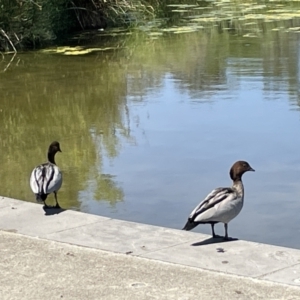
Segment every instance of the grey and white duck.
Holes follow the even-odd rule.
[[[30,186],[32,190],[35,195],[38,202],[44,202],[45,207],[50,208],[60,208],[57,198],[57,191],[61,188],[62,184],[62,174],[59,168],[55,162],[55,155],[57,152],[61,152],[60,146],[59,142],[55,141],[50,144],[48,151],[48,162],[41,164],[34,168],[31,174],[30,179]],[[53,193],[56,201],[56,206],[48,206],[46,203],[47,196],[51,193]]]
[[[242,209],[244,201],[244,188],[242,180],[242,175],[248,171],[256,171],[245,161],[237,161],[232,166],[229,173],[233,183],[232,187],[223,187],[217,188],[207,195],[207,196],[191,213],[183,229],[184,230],[190,230],[201,224],[211,224],[213,238],[217,237],[214,230],[214,225],[219,222],[224,223],[225,231],[225,235],[224,239],[228,241],[228,223],[238,215]]]

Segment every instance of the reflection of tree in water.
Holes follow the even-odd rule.
[[[261,38],[251,39],[225,32],[220,34],[218,28],[212,27],[209,31],[181,34],[167,34],[157,39],[152,39],[145,34],[122,37],[125,48],[119,51],[75,58],[62,56],[30,54],[21,56],[18,65],[10,68],[0,76],[0,130],[1,138],[0,175],[1,181],[0,194],[30,200],[34,200],[28,185],[28,177],[33,167],[46,159],[46,151],[50,141],[59,139],[63,153],[57,156],[57,163],[65,174],[60,198],[64,207],[78,207],[78,193],[85,190],[94,180],[94,197],[115,203],[123,199],[123,192],[112,175],[103,176],[103,157],[113,158],[118,156],[123,141],[132,139],[130,133],[127,100],[142,101],[149,91],[157,91],[164,86],[166,76],[173,79],[173,83],[179,92],[188,92],[190,96],[198,101],[211,101],[210,95],[239,83],[246,71],[247,76],[263,76],[264,92],[281,90],[282,84],[286,84],[292,100],[299,108],[298,71],[299,49],[291,44],[297,42],[296,35],[266,31]]]
[[[206,31],[201,31],[193,33],[177,34],[169,34],[162,38],[152,40],[145,36],[136,43],[132,56],[133,63],[128,71],[128,92],[134,96],[135,101],[142,101],[148,90],[157,89],[164,86],[165,77],[172,78],[174,84],[180,93],[190,93],[190,98],[199,101],[212,101],[210,96],[222,90],[233,89],[239,85],[242,77],[246,75],[255,77],[262,76],[266,91],[276,91],[282,88],[283,84],[289,86],[288,90],[291,96],[291,100],[299,102],[297,83],[298,73],[299,47],[294,45],[298,40],[297,35],[271,31],[273,24],[264,24],[265,32],[256,38],[248,38],[225,31],[220,35],[218,27],[213,27]],[[290,20],[280,22],[282,26],[289,26]],[[293,24],[299,24],[293,20]]]
[[[113,207],[118,201],[122,201],[124,196],[123,190],[117,187],[115,182],[114,181],[114,176],[113,176],[109,174],[101,174],[96,178],[97,186],[97,187],[94,194],[94,198],[97,200],[101,200],[104,199],[110,203]]]
[[[104,153],[97,153],[97,146],[91,135],[91,131],[101,137],[101,146],[107,156],[112,158],[117,156],[120,148],[120,138],[129,138],[129,130],[126,121],[125,105],[126,85],[124,71],[118,67],[106,57],[90,57],[71,59],[69,57],[37,55],[27,55],[22,58],[19,68],[12,69],[1,78],[0,89],[2,96],[0,126],[1,139],[0,176],[2,180],[0,194],[28,200],[34,200],[28,185],[28,177],[33,167],[46,160],[46,153],[48,145],[51,140],[60,140],[62,152],[56,159],[64,174],[64,183],[60,192],[61,206],[70,207],[78,206],[78,192],[85,189],[88,180],[92,178],[98,184],[96,198],[114,203],[123,199],[123,192],[114,182],[113,177],[102,176],[102,157]]]
[[[116,181],[115,182],[116,176],[109,174],[105,174],[101,171],[102,169],[102,161],[104,157],[108,157],[110,159],[117,157],[119,153],[120,143],[121,136],[116,133],[116,130],[113,125],[112,132],[108,135],[110,135],[110,139],[105,139],[104,134],[96,134],[96,132],[90,132],[93,139],[97,153],[98,161],[95,166],[91,169],[90,173],[90,177],[94,184],[92,186],[93,198],[97,200],[105,200],[109,202],[113,207],[119,201],[123,201],[124,195],[122,188],[118,187]],[[130,137],[126,134],[126,138]],[[126,127],[126,133],[128,130]]]
[[[130,94],[134,95],[136,100],[143,96],[148,89],[157,88],[164,86],[164,79],[166,74],[174,80],[174,85],[178,88],[179,92],[189,92],[192,97],[199,97],[208,91],[219,88],[226,82],[226,71],[225,66],[228,53],[228,37],[223,35],[210,35],[199,32],[188,34],[169,35],[165,38],[160,40],[150,40],[146,38],[144,41],[139,43],[132,59],[135,63],[131,66],[128,84]]]

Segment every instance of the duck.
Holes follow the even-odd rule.
[[[242,175],[246,172],[251,171],[255,171],[248,162],[240,160],[234,163],[231,168],[229,174],[233,182],[232,187],[220,187],[215,189],[207,195],[205,199],[196,206],[189,216],[187,221],[183,229],[188,231],[194,228],[200,224],[210,224],[211,226],[213,238],[220,237],[214,233],[214,225],[220,222],[224,224],[225,232],[224,240],[229,240],[228,235],[228,223],[238,215],[242,209],[244,201],[244,186],[242,180]]]
[[[37,202],[44,202],[45,208],[60,208],[57,198],[57,191],[61,188],[62,184],[62,175],[61,171],[55,162],[55,156],[57,152],[61,152],[60,145],[58,141],[53,141],[50,145],[48,149],[48,162],[41,164],[34,168],[31,174],[30,179],[30,186],[33,193],[35,194]],[[50,206],[46,204],[47,197],[50,193],[54,193],[54,195],[56,202],[56,206]]]

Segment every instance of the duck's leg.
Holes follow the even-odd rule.
[[[44,207],[47,208],[53,208],[53,206],[50,206],[46,204],[46,200],[43,200],[44,204]]]
[[[228,235],[228,225],[229,224],[225,223],[224,222],[225,234],[224,240],[229,240]]]
[[[59,204],[58,205],[57,194],[55,191],[54,194],[56,202],[56,206],[53,207],[57,208],[61,208]]]
[[[214,227],[215,223],[211,223],[212,233],[213,238],[216,238],[218,236],[215,234]]]
[[[211,223],[212,233],[212,237],[215,238],[219,238],[222,237],[216,234],[215,233],[214,228],[215,224],[219,223],[217,222],[211,222],[210,225]]]

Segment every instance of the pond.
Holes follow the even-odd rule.
[[[245,204],[240,215],[229,224],[229,232],[231,236],[246,240],[300,248],[300,183],[300,116],[299,77],[300,21],[295,16],[270,22],[257,21],[241,26],[237,23],[229,29],[217,23],[206,27],[204,23],[191,24],[191,11],[180,17],[180,25],[153,29],[106,31],[99,33],[88,40],[76,38],[71,43],[97,49],[85,55],[67,55],[41,51],[5,56],[0,65],[0,120],[1,178],[0,195],[35,202],[29,186],[29,175],[34,166],[45,161],[48,144],[57,139],[61,145],[62,153],[57,153],[56,162],[63,172],[64,182],[58,197],[61,207],[109,217],[181,229],[192,209],[215,187],[230,186],[229,169],[236,160],[247,160],[257,172],[244,174]],[[210,225],[200,225],[194,230],[210,234]],[[216,225],[217,234],[224,234],[223,225]],[[186,28],[181,27],[184,20]]]

